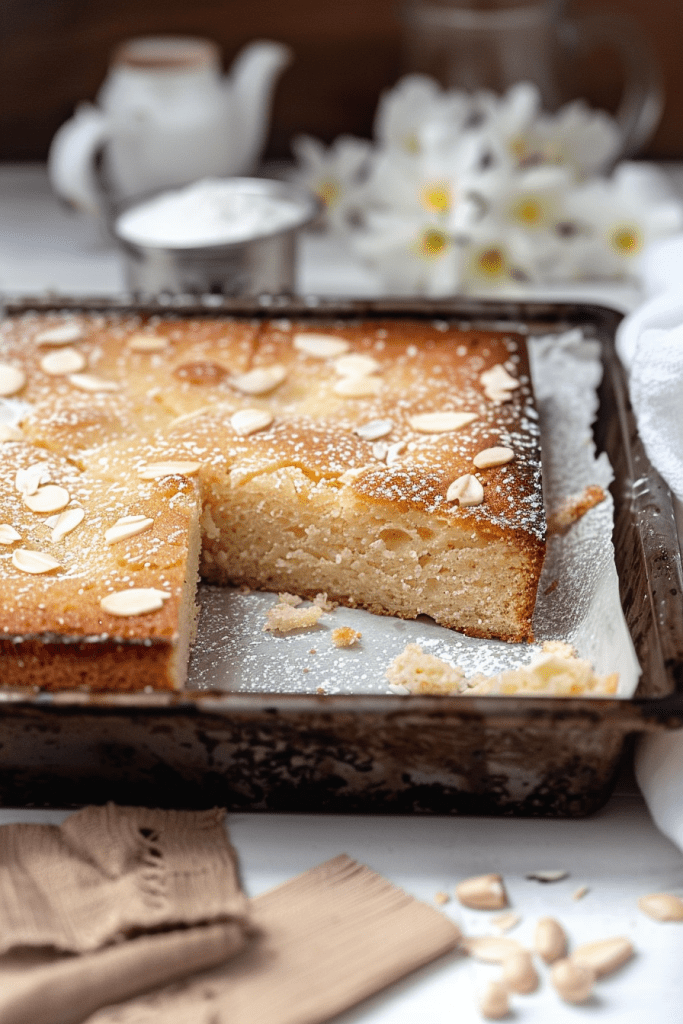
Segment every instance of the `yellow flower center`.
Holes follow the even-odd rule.
[[[327,209],[331,208],[338,202],[341,192],[340,184],[336,181],[331,179],[320,182],[316,188],[316,194]]]
[[[491,247],[480,252],[477,257],[476,262],[477,269],[481,272],[482,275],[490,279],[501,277],[506,272],[506,260],[504,255],[501,250],[495,247]]]
[[[533,197],[529,196],[521,199],[512,207],[511,212],[512,219],[516,220],[527,227],[535,227],[542,223],[544,219],[544,212],[543,207],[540,201]]]
[[[429,259],[434,259],[443,255],[448,243],[447,236],[442,232],[435,229],[427,229],[420,239],[419,248],[420,254]]]
[[[642,238],[637,228],[631,225],[619,225],[610,232],[609,239],[611,245],[620,255],[627,256],[635,255],[642,247]]]
[[[428,211],[443,214],[448,212],[451,206],[451,191],[448,182],[435,182],[424,187],[421,196],[423,205]]]

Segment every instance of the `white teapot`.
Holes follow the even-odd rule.
[[[161,189],[177,187],[204,177],[249,174],[258,161],[266,138],[271,98],[277,76],[291,60],[291,50],[282,44],[266,41],[253,42],[241,51],[227,76],[221,76],[219,46],[208,40],[186,37],[159,36],[131,39],[115,50],[110,70],[97,98],[97,104],[83,103],[55,135],[49,152],[48,168],[53,189],[64,199],[90,212],[102,211],[104,199],[116,203]],[[101,174],[96,158],[102,152]]]

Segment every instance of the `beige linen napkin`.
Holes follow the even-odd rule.
[[[224,810],[192,812],[109,806],[90,807],[69,817],[61,826],[11,825],[0,828],[0,975],[0,1024],[75,1024],[98,1008],[224,960],[243,945],[248,903],[239,886],[235,855],[223,828]]]
[[[256,931],[253,941],[227,963],[181,984],[96,1013],[86,1024],[320,1024],[457,946],[461,935],[456,925],[438,911],[412,898],[363,865],[341,855],[253,900],[250,920]]]

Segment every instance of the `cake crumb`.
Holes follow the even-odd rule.
[[[493,918],[491,922],[499,931],[504,932],[510,931],[520,923],[521,919],[520,915],[512,911],[508,911]]]
[[[402,693],[444,695],[459,693],[467,695],[502,694],[539,694],[562,696],[588,695],[593,696],[612,696],[617,693],[619,676],[615,673],[604,676],[596,675],[589,661],[579,658],[571,646],[559,641],[545,641],[540,652],[534,654],[528,664],[490,676],[479,673],[468,678],[460,667],[452,665],[433,655],[425,654],[417,644],[410,644],[391,662],[386,671],[390,686]]]
[[[564,533],[591,509],[606,499],[606,493],[603,488],[597,485],[589,485],[580,493],[567,497],[548,518],[547,525],[547,536]]]
[[[267,621],[262,631],[281,632],[288,632],[300,629],[310,628],[316,624],[324,613],[319,606],[311,606],[304,608],[298,608],[286,603],[280,603],[267,611]]]
[[[316,693],[320,695],[325,695],[327,692],[323,686],[318,686],[316,689]]]
[[[278,593],[278,599],[279,603],[285,605],[292,607],[296,607],[303,603],[303,599],[300,597],[286,592],[284,593]]]
[[[444,905],[450,901],[450,897],[447,892],[441,891],[437,891],[434,896],[434,902],[440,906]]]
[[[559,584],[559,580],[555,578],[551,583],[543,592],[545,596],[547,596],[554,592],[557,588]]]
[[[339,648],[352,646],[363,636],[359,631],[347,626],[343,626],[333,630],[332,634],[332,641],[335,647]]]
[[[336,602],[329,601],[326,592],[322,592],[315,595],[313,602],[314,605],[320,607],[324,612],[329,613],[333,611],[338,606]]]

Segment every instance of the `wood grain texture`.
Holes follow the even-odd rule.
[[[397,0],[283,0],[201,0],[195,3],[179,0],[49,0],[2,0],[0,7],[0,159],[39,159],[45,157],[51,137],[81,99],[93,99],[104,77],[112,47],[129,36],[151,33],[179,33],[212,36],[223,48],[227,66],[242,45],[254,38],[274,38],[290,44],[296,59],[280,80],[275,99],[268,156],[290,156],[289,141],[296,132],[308,132],[329,141],[342,132],[369,135],[378,94],[395,82],[403,70],[401,36]],[[634,17],[661,62],[668,94],[663,121],[647,153],[652,157],[683,157],[683,67],[679,52],[683,29],[683,4],[678,0],[610,0],[611,9]],[[585,93],[591,103],[613,108],[618,97],[620,74],[617,60],[605,50],[595,53],[581,66]],[[571,10],[592,12],[603,9],[603,0],[577,0]]]

